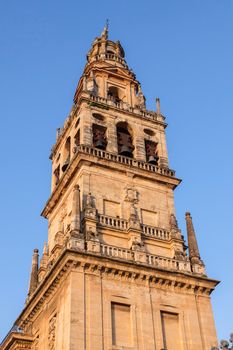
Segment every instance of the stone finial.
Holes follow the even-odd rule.
[[[108,40],[109,24],[109,20],[107,18],[105,26],[102,33],[101,34],[101,38],[105,40]]]
[[[160,107],[160,98],[156,98],[156,113],[160,115],[161,114]]]
[[[31,271],[30,280],[28,296],[29,296],[36,290],[38,283],[38,267],[39,253],[38,249],[34,249],[33,253],[32,262],[32,267]]]
[[[138,221],[138,215],[137,210],[134,204],[134,202],[131,202],[130,207],[130,220]]]
[[[87,195],[86,200],[86,208],[95,208],[95,203],[92,196],[91,192],[90,191]]]
[[[178,225],[177,220],[174,214],[171,214],[170,217],[170,227],[173,229],[178,229]]]
[[[80,209],[81,211],[80,204],[80,190],[79,185],[75,185],[73,191],[73,196],[72,209],[71,230],[73,231],[77,231],[79,234],[80,230]]]
[[[199,263],[201,262],[200,257],[196,236],[192,220],[191,214],[188,212],[185,213],[187,232],[188,239],[189,255],[191,262],[195,263]]]
[[[48,260],[48,246],[46,242],[44,242],[43,253],[40,263],[40,267],[45,268],[47,268]]]

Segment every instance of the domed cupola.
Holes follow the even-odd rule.
[[[115,42],[108,39],[108,23],[104,28],[103,32],[102,32],[100,37],[96,37],[96,38],[93,43],[91,48],[87,55],[87,59],[88,63],[92,63],[94,61],[104,60],[115,61],[123,65],[123,66],[127,66],[124,58],[125,54],[124,50],[121,45],[119,40]]]

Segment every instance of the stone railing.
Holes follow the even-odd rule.
[[[146,236],[151,236],[156,238],[166,240],[170,240],[170,232],[164,229],[158,228],[151,226],[143,224],[141,225],[143,234],[148,235]]]
[[[126,260],[130,260],[130,261],[134,260],[134,252],[131,250],[123,248],[101,244],[100,246],[101,248],[101,254],[106,255],[112,257],[118,258]]]
[[[98,216],[99,220],[99,224],[103,226],[106,226],[115,228],[121,230],[127,230],[129,226],[128,220],[119,218],[117,217],[108,216],[101,214]],[[170,240],[171,236],[169,231],[165,229],[155,227],[143,224],[141,224],[142,233],[145,235],[164,240]]]
[[[149,254],[147,254],[147,260],[148,264],[153,266],[158,267],[163,269],[174,270],[189,272],[191,272],[191,268],[190,263],[189,261],[178,260],[165,257],[157,256]]]
[[[150,254],[146,254],[146,253],[142,251],[138,252],[145,257],[142,262],[150,266],[168,270],[180,271],[187,272],[191,272],[190,262],[188,261],[182,261],[169,258]],[[104,255],[112,257],[126,260],[131,261],[137,261],[137,255],[138,251],[134,251],[129,249],[112,246],[101,244],[100,247],[101,254]]]
[[[167,168],[164,168],[154,165],[148,163],[143,161],[139,161],[135,159],[129,158],[121,155],[117,155],[112,153],[85,145],[80,145],[80,146],[75,147],[74,152],[90,154],[91,155],[96,156],[100,158],[109,160],[126,165],[144,170],[156,173],[167,176],[174,177],[175,175],[175,171]]]
[[[120,57],[113,53],[105,53],[107,54],[95,55],[94,58],[96,61],[103,59],[106,60],[112,60],[120,63],[125,67],[127,67],[127,65],[124,59],[125,58]]]
[[[104,215],[99,215],[99,223],[104,226],[108,226],[111,227],[121,230],[127,230],[128,228],[128,221],[123,219],[118,218]]]
[[[160,115],[153,111],[145,110],[137,108],[134,108],[130,106],[126,103],[122,101],[117,102],[110,98],[106,98],[98,96],[95,96],[91,94],[89,96],[90,101],[108,106],[112,106],[122,110],[125,111],[139,115],[144,118],[149,119],[155,121],[163,122],[165,118],[161,115]]]

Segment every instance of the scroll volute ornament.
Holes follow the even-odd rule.
[[[133,153],[134,147],[132,143],[132,139],[129,133],[124,132],[120,131],[119,130],[117,134],[118,142],[118,148],[119,154],[129,157],[132,157],[133,155]]]
[[[102,126],[97,125],[93,125],[93,144],[95,148],[104,149],[106,149],[107,144],[106,133],[106,128]]]
[[[157,151],[157,143],[151,141],[145,140],[145,146],[147,162],[151,163],[152,164],[157,165],[159,159]]]

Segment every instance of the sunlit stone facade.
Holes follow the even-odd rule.
[[[39,263],[38,251],[34,249],[29,291],[25,307],[15,323],[14,327],[2,343],[1,349],[66,350],[86,349],[91,350],[150,350],[154,349],[181,350],[210,350],[217,342],[210,295],[218,282],[207,277],[199,252],[190,213],[186,213],[189,254],[176,220],[173,193],[180,181],[169,167],[165,133],[165,118],[160,110],[160,101],[156,98],[156,111],[146,110],[146,100],[135,75],[126,63],[124,51],[119,41],[115,42],[108,39],[108,28],[106,27],[100,37],[95,39],[87,56],[87,63],[77,86],[71,111],[62,128],[57,130],[57,140],[51,151],[52,169],[52,192],[41,214],[48,220],[48,242],[45,246]]]

